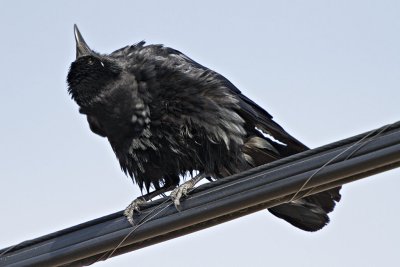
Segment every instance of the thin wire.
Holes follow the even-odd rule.
[[[314,176],[322,170],[332,162],[340,156],[342,155],[349,150],[361,143],[362,143],[360,147],[359,147],[352,152],[351,152],[349,156],[346,157],[346,161],[348,159],[357,151],[363,146],[374,139],[381,135],[391,124],[383,127],[378,133],[371,137],[372,138],[364,143],[363,144],[362,142],[377,131],[380,129],[377,129],[370,132],[353,144],[345,149],[343,151],[336,155],[319,168],[312,174],[310,176],[303,184],[288,202],[291,202],[295,200],[297,196],[311,180]],[[301,198],[300,196],[298,199]]]
[[[299,189],[288,202],[292,202],[317,173],[318,173],[322,170],[332,162],[339,157],[349,150],[361,143],[361,145],[349,154],[346,158],[346,160],[350,158],[357,151],[375,138],[382,134],[390,125],[387,125],[381,129],[377,134],[367,141],[363,143],[362,142],[370,136],[374,134],[377,130],[372,131],[368,133],[363,137],[359,140],[336,155],[329,160],[323,165],[314,172],[303,184]],[[114,254],[117,249],[121,247],[128,237],[132,235],[138,228],[156,216],[172,204],[170,203],[161,209],[157,212],[150,216],[150,214],[170,200],[170,197],[163,202],[156,206],[143,221],[131,230],[114,249],[110,253],[105,260],[107,260]],[[107,251],[98,259],[94,262],[92,264],[97,262],[101,260],[110,251]],[[228,183],[226,186],[222,186],[222,189],[233,185]],[[261,175],[255,175],[250,178],[253,179]],[[187,193],[188,194],[195,189],[191,188]],[[211,190],[206,193],[210,193],[214,190]],[[308,191],[310,192],[314,189],[312,188]],[[242,180],[237,182],[243,182]]]
[[[377,134],[377,135],[373,137],[366,141],[362,144],[350,154],[346,157],[346,160],[352,157],[354,153],[355,153],[363,147],[369,143],[373,140],[380,135],[389,128],[392,124],[388,124],[390,125],[387,125],[383,127],[382,128]]]
[[[163,211],[171,205],[172,203],[168,204],[157,212],[153,213],[156,210],[169,201],[171,200],[169,198],[164,201],[158,205],[153,208],[142,220],[139,224],[134,227],[118,244],[111,252],[109,251],[106,252],[99,258],[97,260],[90,264],[91,265],[102,260],[109,252],[111,253],[103,260],[108,260],[115,252],[118,248],[119,249],[126,240],[129,237],[140,227],[150,220],[152,219]]]
[[[23,243],[24,242],[21,242],[17,244],[10,247],[4,251],[0,254],[0,257],[3,257],[5,254],[19,245]]]
[[[143,218],[142,222],[141,222],[132,229],[121,241],[111,252],[104,260],[108,260],[115,252],[118,248],[120,248],[125,241],[129,237],[141,226],[159,214],[167,208],[172,204],[174,204],[172,202],[167,205],[158,211],[159,212],[153,213],[153,212],[169,201],[173,199],[169,198],[168,198],[167,199],[156,206]],[[106,256],[109,251],[107,251],[99,258],[94,262],[90,264],[90,265],[95,263],[101,260]],[[202,180],[204,175],[205,174],[198,174],[200,175],[196,175],[196,177],[192,178],[192,180],[200,176]],[[188,190],[186,194],[188,194],[195,189],[194,188],[194,187]],[[196,184],[199,181],[195,180]]]
[[[375,133],[378,130],[375,130],[368,133],[363,137],[355,143],[348,147],[338,154],[329,160],[322,166],[311,175],[294,195],[289,201],[290,202],[296,199],[295,198],[304,188],[311,180],[314,176],[328,165],[333,161],[342,155],[349,150],[356,146]],[[121,246],[131,234],[135,231],[141,226],[145,223],[153,218],[172,204],[170,203],[164,207],[164,208],[150,216],[145,220],[134,228],[131,232],[129,232],[110,254],[105,260],[109,259],[117,249],[121,247]],[[370,142],[384,132],[390,125],[388,125],[381,129],[374,137],[369,140],[361,144],[361,146],[354,150],[350,155],[345,158],[348,159],[357,151],[363,146]],[[168,199],[163,202],[155,207],[149,214],[149,215],[157,209],[171,199]],[[100,261],[108,252],[104,253],[99,259],[94,262]],[[226,187],[232,186],[232,184],[227,184],[226,186],[222,186],[222,189]],[[188,194],[196,188],[192,188],[186,193]],[[257,175],[250,178],[253,179],[261,175]],[[211,193],[213,190],[207,191],[207,193]],[[244,182],[242,180],[237,182]],[[314,189],[310,189],[310,193],[311,191]]]

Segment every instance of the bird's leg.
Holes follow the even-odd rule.
[[[190,190],[199,182],[203,179],[207,177],[204,173],[200,173],[191,179],[187,181],[181,185],[177,187],[171,192],[170,196],[174,203],[175,207],[179,210],[180,210],[180,200],[183,196],[187,196]]]
[[[140,210],[140,206],[146,203],[151,200],[155,197],[169,191],[173,190],[176,186],[166,186],[149,193],[139,197],[132,201],[130,205],[125,209],[124,214],[131,225],[134,225],[133,216],[134,212],[139,212]]]

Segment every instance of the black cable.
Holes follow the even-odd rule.
[[[399,166],[400,162],[400,122],[372,131],[283,159],[251,170],[204,185],[196,189],[182,203],[182,211],[178,212],[171,204],[136,230],[111,256],[114,256],[196,231],[288,201],[302,188],[299,197],[310,192],[315,193],[358,179]],[[99,259],[106,259],[110,253],[132,229],[120,211],[107,216],[4,249],[0,251],[0,266],[65,265],[81,265],[93,263]],[[141,221],[166,198],[153,203],[143,210],[142,214],[136,216],[134,221]]]

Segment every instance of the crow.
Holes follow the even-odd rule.
[[[110,54],[101,54],[91,49],[84,40],[76,25],[73,26],[76,42],[76,60],[71,64],[67,78],[68,90],[73,100],[78,104],[80,113],[86,115],[91,131],[108,139],[123,171],[147,193],[133,201],[125,211],[128,221],[133,224],[133,212],[139,210],[142,203],[172,190],[171,196],[175,204],[179,208],[181,198],[203,178],[220,179],[275,160],[307,150],[309,148],[293,137],[274,121],[272,116],[260,106],[246,96],[224,76],[201,65],[177,50],[161,45],[146,45],[144,41],[118,49]],[[335,203],[340,200],[340,187],[270,208],[269,211],[276,216],[305,231],[316,231],[324,227],[329,221],[328,213],[334,209]],[[181,180],[187,173],[192,174],[192,178],[179,186]]]

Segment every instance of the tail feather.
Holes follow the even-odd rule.
[[[334,210],[335,205],[340,199],[340,192],[339,194],[340,187],[338,187],[333,189],[300,199],[271,208],[269,210],[272,214],[303,230],[313,232],[321,229],[330,222],[328,213]]]
[[[315,231],[319,230],[329,223],[330,219],[327,213],[332,212],[337,202],[339,202],[341,197],[340,192],[341,187],[337,187],[332,189],[309,196],[268,209],[272,214],[288,222],[294,226],[306,231]],[[255,137],[248,138],[248,139],[243,148],[245,158],[249,164],[254,167],[277,159],[283,157],[299,152],[297,148],[278,144],[267,138],[259,136]]]

